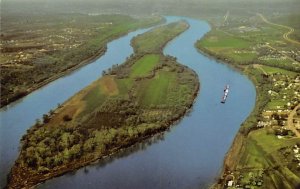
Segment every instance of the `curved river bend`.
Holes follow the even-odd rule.
[[[163,54],[175,56],[180,63],[188,66],[197,72],[201,83],[200,92],[190,113],[168,132],[156,136],[119,153],[114,157],[90,166],[80,169],[76,172],[52,179],[42,184],[37,188],[98,188],[109,189],[126,188],[130,189],[145,188],[207,188],[220,173],[224,157],[230,146],[241,124],[253,109],[255,102],[255,87],[247,78],[227,66],[205,56],[199,53],[194,47],[195,42],[211,29],[206,22],[183,17],[167,17],[167,23],[184,19],[189,23],[190,28],[168,44]],[[103,57],[66,77],[60,79],[31,94],[20,101],[1,111],[1,126],[0,130],[1,136],[0,142],[1,146],[1,187],[3,186],[5,177],[17,156],[19,141],[21,137],[34,122],[38,118],[64,101],[94,80],[98,78],[102,71],[117,63],[122,63],[133,52],[130,43],[131,38],[150,29],[143,29],[131,33],[108,44],[108,51]],[[230,84],[231,89],[226,104],[221,104],[220,102],[225,84]]]

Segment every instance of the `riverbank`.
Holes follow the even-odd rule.
[[[256,118],[257,114],[258,113],[257,108],[261,102],[261,99],[257,96],[256,98],[255,107],[254,109],[249,116],[244,122],[241,126],[234,139],[228,151],[225,155],[222,168],[220,172],[220,176],[217,180],[210,188],[213,189],[221,189],[226,188],[227,182],[230,180],[232,180],[231,173],[235,170],[238,165],[239,160],[241,159],[245,144],[247,136],[241,133],[244,129],[243,125],[247,125],[245,128],[249,127],[249,122]],[[255,78],[255,77],[246,74],[241,66],[237,65],[234,65],[229,62],[226,62],[223,57],[221,57],[217,55],[203,47],[194,45],[196,49],[197,48],[199,52],[211,58],[215,59],[219,62],[227,65],[246,75],[253,82],[256,87],[256,94],[259,94],[259,89],[257,88],[258,84]],[[205,40],[205,36],[204,38],[201,40]],[[229,176],[229,179],[227,179],[227,176]]]
[[[9,76],[9,74],[17,73],[23,62],[19,63],[19,67],[15,70],[14,66],[10,65],[5,67],[5,62],[1,65],[5,73],[2,79],[2,83],[1,90],[2,88],[0,108],[1,108],[25,96],[61,77],[65,76],[78,69],[92,62],[97,59],[105,53],[107,49],[107,43],[127,34],[130,32],[140,28],[148,28],[166,21],[161,17],[134,19],[132,18],[128,19],[129,16],[120,17],[111,15],[112,19],[105,15],[100,18],[100,26],[104,20],[113,21],[108,25],[106,24],[104,28],[111,29],[103,32],[99,38],[98,33],[95,34],[87,40],[81,45],[75,48],[71,46],[69,51],[65,52],[62,56],[63,49],[55,53],[44,49],[36,51],[39,52],[47,52],[52,55],[44,55],[50,60],[39,60],[47,63],[28,63],[29,59],[24,63],[28,64],[39,65],[39,67],[27,66],[31,68],[24,67],[23,72],[13,76]],[[27,52],[21,52],[23,58],[25,55],[22,54]],[[118,23],[124,19],[123,23]],[[117,23],[116,25],[112,24],[113,22]],[[28,71],[31,74],[26,75]],[[68,46],[69,41],[65,46]],[[38,56],[42,57],[44,56],[40,55]],[[21,84],[15,84],[21,82]],[[33,62],[37,60],[32,60]]]
[[[37,175],[32,175],[25,169],[12,168],[12,172],[8,177],[8,183],[11,183],[5,188],[19,188],[20,186],[23,188],[33,188],[45,181],[65,174],[69,172],[73,172],[80,168],[88,165],[95,164],[99,161],[103,160],[116,154],[121,150],[125,150],[133,145],[143,141],[167,130],[173,125],[177,122],[184,117],[184,115],[191,109],[186,109],[185,111],[178,115],[179,116],[172,119],[168,124],[156,129],[157,130],[152,130],[139,136],[139,138],[130,139],[130,141],[126,141],[119,146],[111,149],[100,156],[92,157],[87,157],[80,160],[61,167],[52,169],[50,173],[45,174],[41,173]],[[195,100],[199,90],[199,85],[198,85],[193,95]],[[188,108],[192,108],[192,104],[188,107]],[[34,129],[36,128],[31,128]]]
[[[20,156],[12,170],[8,188],[21,187],[29,187],[43,181],[89,164],[96,160],[115,153],[119,150],[141,141],[159,132],[165,131],[175,122],[182,118],[191,107],[199,89],[199,82],[196,73],[184,66],[179,65],[174,58],[160,54],[147,54],[143,53],[130,57],[123,65],[115,66],[103,73],[104,77],[98,80],[77,94],[56,111],[43,116],[43,124],[37,123],[22,139],[23,147]],[[161,32],[168,32],[172,34],[160,40],[170,40],[186,30],[188,26],[186,23],[179,22],[163,26]],[[47,142],[49,146],[48,152],[41,150]],[[159,48],[163,42],[151,44]],[[38,159],[31,153],[38,154]],[[173,30],[174,26],[181,29]],[[68,139],[65,144],[64,137]],[[58,124],[63,126],[57,127]],[[56,137],[55,141],[51,140]]]
[[[278,82],[284,81],[292,88],[297,91],[297,74],[280,68],[285,66],[291,70],[297,70],[288,65],[282,65],[278,68],[265,66],[252,63],[252,58],[256,58],[253,52],[244,49],[250,49],[253,44],[239,36],[230,35],[215,28],[198,42],[196,46],[202,52],[210,56],[239,70],[250,78],[256,87],[256,104],[254,109],[250,115],[241,126],[230,148],[225,157],[223,168],[220,178],[212,188],[226,188],[230,180],[232,187],[238,186],[249,187],[261,187],[290,188],[297,187],[300,175],[294,160],[285,161],[286,158],[293,159],[293,154],[287,154],[282,155],[282,151],[292,150],[300,141],[293,133],[285,129],[285,114],[288,114],[290,108],[296,106],[299,102],[293,100],[297,94],[292,94],[285,88],[285,97],[287,105],[278,110],[270,109],[277,100],[274,100],[274,95],[271,95],[273,90],[279,93],[282,89],[278,88]],[[260,61],[261,64],[270,64]],[[246,54],[244,57],[238,54]],[[276,108],[280,107],[278,102]]]
[[[60,78],[65,76],[78,69],[92,62],[93,62],[99,58],[104,54],[105,54],[107,48],[105,46],[105,49],[103,49],[99,50],[96,54],[85,60],[84,60],[78,64],[66,69],[63,71],[47,79],[46,79],[40,83],[39,83],[23,92],[19,95],[8,100],[4,102],[1,102],[1,108],[10,104],[28,95],[34,91],[39,89],[48,84]]]

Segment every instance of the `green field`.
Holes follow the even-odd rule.
[[[143,106],[148,107],[152,105],[156,106],[159,105],[168,105],[167,102],[169,91],[168,92],[169,86],[169,85],[176,84],[176,74],[165,71],[160,71],[152,80],[146,81],[142,83],[140,88],[139,89],[138,97],[139,101]]]
[[[299,20],[300,14],[299,13],[295,14],[290,14],[282,15],[278,17],[274,17],[269,19],[274,23],[276,23],[284,25],[291,27],[295,29],[295,31],[290,37],[290,38],[295,39],[299,41],[300,41],[300,29]]]
[[[235,177],[235,188],[241,187],[242,188],[295,188],[296,184],[300,184],[300,175],[298,163],[294,156],[292,149],[295,144],[300,142],[299,138],[287,138],[293,136],[291,131],[288,131],[288,137],[279,140],[276,135],[278,131],[276,127],[257,129],[257,121],[272,122],[272,118],[263,118],[262,110],[270,110],[277,111],[277,106],[284,110],[292,108],[286,104],[290,102],[298,103],[295,93],[299,88],[294,82],[299,70],[299,64],[292,60],[297,56],[299,48],[287,42],[282,35],[288,31],[281,27],[276,27],[266,23],[257,15],[240,18],[230,15],[228,25],[216,26],[203,38],[196,43],[196,47],[203,52],[208,54],[218,59],[237,67],[250,77],[256,85],[257,97],[255,108],[249,117],[242,125],[237,138],[233,146],[239,146],[236,148],[232,148],[225,162],[226,167],[232,172]],[[224,189],[225,182],[218,187]],[[224,170],[224,178],[229,173]],[[295,53],[285,53],[293,51]],[[295,16],[293,22],[295,25]]]
[[[272,134],[268,134],[265,129],[261,129],[253,132],[249,135],[249,139],[247,141],[243,155],[240,160],[238,169],[241,169],[241,174],[245,176],[242,183],[249,183],[250,178],[246,178],[249,173],[257,173],[257,171],[263,171],[269,175],[264,179],[265,183],[264,186],[280,188],[294,188],[295,185],[300,182],[299,172],[292,168],[293,169],[287,167],[291,167],[290,156],[286,157],[279,150],[287,148],[289,149],[299,142],[299,139],[294,138],[292,139],[279,139]]]
[[[166,45],[167,42],[175,37],[179,34],[186,30],[188,28],[188,24],[187,23],[182,21],[183,22],[176,23],[172,23],[164,27],[160,27],[153,30],[142,35],[135,37],[132,42],[136,53],[159,53],[162,49],[162,47]]]
[[[297,75],[297,73],[295,72],[287,71],[287,70],[274,67],[262,65],[262,69],[269,74],[281,73],[287,75],[292,76],[292,77]]]
[[[225,53],[227,54],[235,60],[241,62],[245,62],[243,61],[247,62],[255,60],[257,58],[257,54],[255,53],[239,53],[241,54],[231,53],[232,54]]]
[[[133,78],[138,76],[139,77],[147,76],[154,68],[159,62],[160,60],[160,56],[156,54],[151,54],[153,55],[148,55],[143,57],[139,60],[131,67],[132,70],[129,76]]]
[[[110,41],[127,33],[138,28],[152,26],[163,21],[161,17],[156,16],[144,18],[146,17],[135,18],[123,15],[100,15],[90,16],[86,14],[77,14],[73,13],[63,14],[44,14],[40,15],[32,14],[22,16],[21,11],[19,16],[5,10],[1,14],[3,22],[1,24],[1,36],[2,46],[0,56],[2,73],[0,77],[1,81],[1,106],[20,98],[21,94],[30,92],[39,87],[44,85],[55,77],[59,77],[68,70],[76,69],[79,64],[82,65],[90,62],[92,58],[102,55],[106,50],[106,44]]]
[[[282,99],[277,99],[279,100],[273,100],[268,103],[266,107],[266,109],[270,109],[274,110],[279,109],[283,109],[284,107],[287,103],[287,101]],[[277,108],[277,106],[280,106],[280,108]]]
[[[258,57],[257,53],[253,52],[252,53],[252,49],[253,43],[246,39],[241,38],[225,32],[218,30],[213,30],[207,34],[206,37],[200,40],[196,43],[196,46],[201,49],[205,48],[204,49],[224,60],[229,59],[235,62],[243,63],[243,64],[251,62],[256,60]]]
[[[95,109],[98,107],[105,101],[106,97],[106,96],[102,90],[100,86],[96,86],[90,90],[87,94],[87,95],[83,97],[83,101],[84,100],[86,104],[84,112],[84,114],[90,113]]]
[[[71,98],[53,113],[45,115],[41,124],[39,120],[23,138],[23,146],[19,158],[12,171],[12,177],[8,184],[14,188],[26,188],[62,173],[76,169],[100,158],[108,155],[126,146],[126,147],[169,128],[174,121],[180,119],[192,105],[199,86],[199,81],[196,74],[192,70],[177,63],[175,58],[163,55],[161,51],[162,45],[179,34],[177,30],[172,32],[170,29],[182,28],[183,23],[179,22],[160,27],[147,33],[138,37],[134,42],[145,41],[144,36],[151,41],[150,37],[155,38],[163,32],[163,38],[159,38],[160,41],[150,48],[155,48],[156,54],[140,53],[130,56],[124,64],[115,66],[103,73],[103,77],[94,82]]]
[[[199,42],[199,46],[200,45],[206,48],[212,49],[216,48],[218,52],[219,50],[230,48],[228,49],[241,48],[248,48],[251,44],[251,42],[245,40],[237,37],[235,36],[230,35],[219,30],[212,30],[205,39],[205,40]]]
[[[120,94],[127,95],[129,90],[132,88],[134,81],[133,82],[132,78],[126,78],[124,79],[117,79],[116,82],[117,83]]]
[[[283,38],[283,35],[286,31],[286,29],[282,29],[279,30],[266,24],[262,24],[259,30],[255,32],[240,33],[236,31],[238,29],[233,30],[230,28],[217,29],[215,28],[212,30],[203,38],[196,43],[197,47],[207,53],[214,56],[219,59],[235,64],[258,64],[275,67],[288,70],[294,72],[298,72],[300,68],[298,63],[292,60],[292,56],[279,53],[281,51],[298,51],[294,46],[288,46]]]

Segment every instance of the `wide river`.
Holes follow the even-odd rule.
[[[106,160],[65,175],[50,180],[42,184],[37,188],[98,188],[109,189],[126,188],[130,189],[155,188],[178,188],[183,189],[206,188],[215,181],[221,170],[224,157],[230,146],[241,124],[247,117],[255,105],[255,88],[248,78],[229,67],[203,55],[196,50],[194,46],[195,42],[211,29],[206,22],[184,17],[166,17],[168,23],[184,19],[189,23],[190,28],[172,41],[164,49],[164,54],[175,56],[180,63],[186,65],[197,72],[201,84],[200,92],[190,113],[167,132],[156,136],[121,152]],[[123,63],[128,56],[133,53],[130,41],[133,37],[149,30],[149,28],[138,30],[109,43],[107,53],[94,62],[68,75],[53,82],[5,108],[1,108],[0,115],[1,124],[0,131],[0,151],[1,189],[6,183],[6,177],[19,152],[20,139],[34,123],[36,119],[40,118],[51,109],[55,109],[58,103],[62,103],[83,88],[98,78],[103,71],[115,64]],[[224,105],[220,103],[226,83],[230,85],[229,97]]]

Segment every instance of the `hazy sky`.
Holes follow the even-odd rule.
[[[295,12],[300,9],[300,0],[1,0],[1,11],[6,10],[14,12],[22,12],[26,11],[31,13],[31,11],[44,12],[42,11],[49,12],[57,11],[60,12],[95,12],[111,8],[120,9],[124,10],[124,8],[129,7],[139,6],[141,12],[144,11],[143,9],[150,11],[156,11],[161,9],[165,10],[166,7],[171,7],[178,10],[181,8],[193,8],[197,7],[206,8],[217,8],[224,7],[234,9],[232,8],[261,9],[270,9],[275,8],[288,10],[291,9]],[[137,12],[139,10],[133,9]]]

